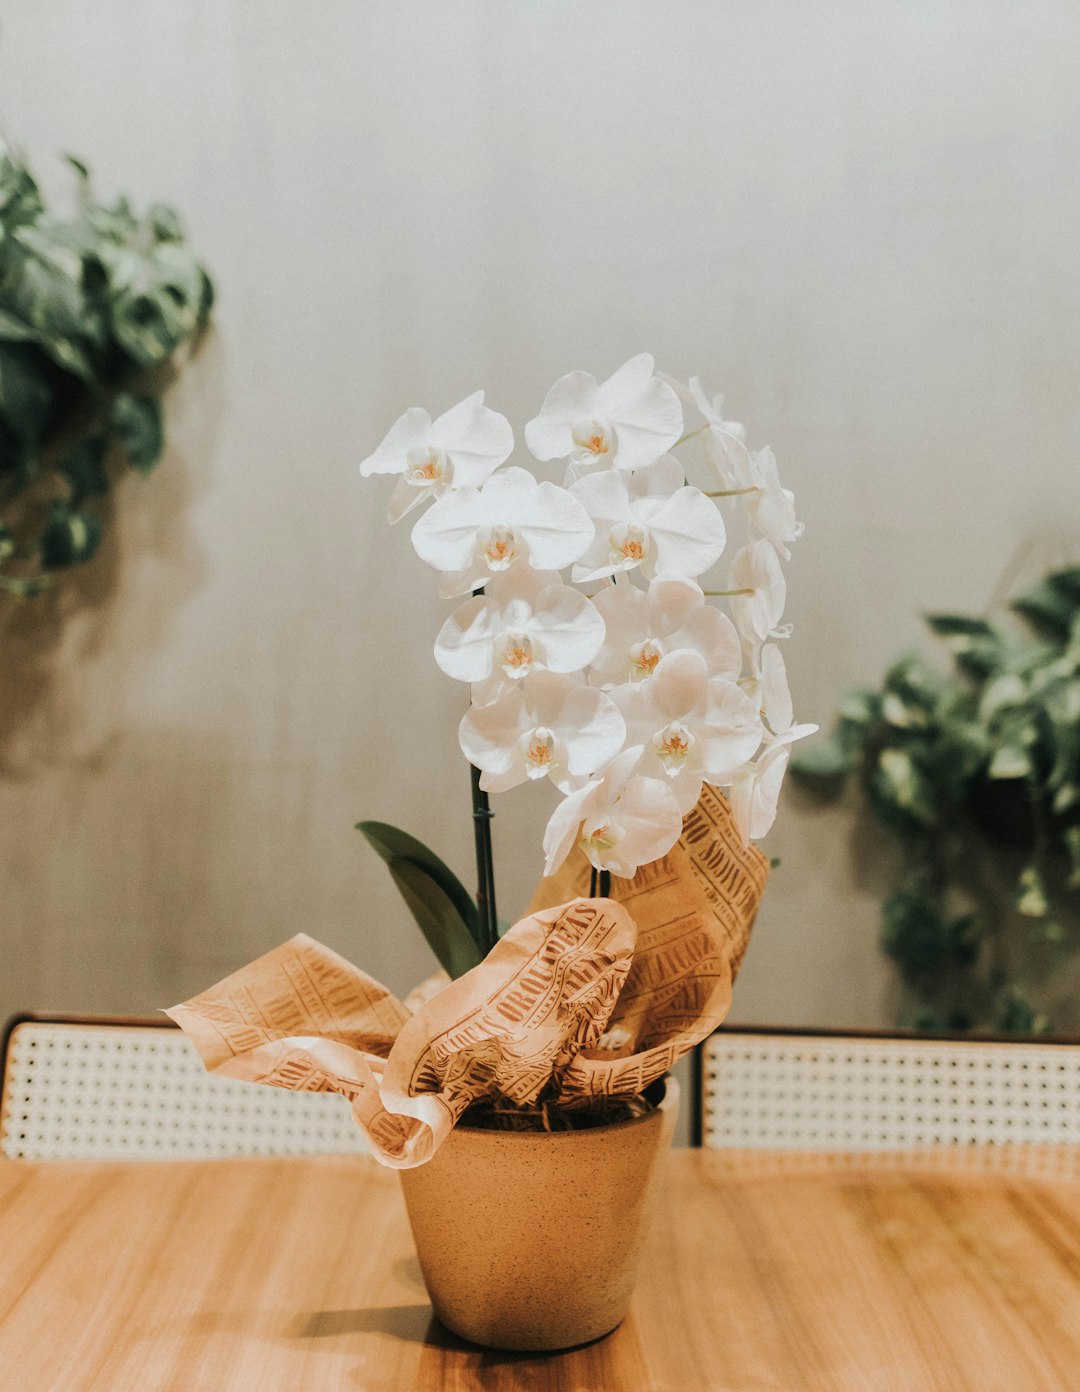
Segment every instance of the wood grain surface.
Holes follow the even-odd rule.
[[[483,1352],[453,1339],[433,1321],[415,1261],[396,1176],[365,1157],[162,1164],[0,1163],[0,1386],[24,1392],[276,1392],[394,1392],[483,1389],[510,1392],[1013,1392],[1067,1392],[1080,1384],[1080,1156],[1071,1150],[1006,1156],[969,1151],[888,1159],[677,1152],[671,1157],[665,1209],[654,1231],[631,1315],[614,1334],[584,1349],[552,1356]]]

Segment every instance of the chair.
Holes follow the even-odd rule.
[[[368,1149],[345,1098],[333,1093],[294,1093],[207,1074],[188,1038],[170,1021],[20,1015],[9,1022],[0,1047],[0,1156],[27,1159],[202,1159],[231,1156],[349,1153]]]
[[[723,1027],[702,1043],[697,1060],[697,1143],[711,1149],[891,1152],[941,1146],[990,1145],[1054,1145],[1080,1143],[1080,1043],[1036,1040],[928,1037],[924,1035]]]

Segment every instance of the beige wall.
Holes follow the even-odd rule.
[[[800,716],[826,720],[838,693],[917,638],[920,608],[983,606],[1020,543],[1073,546],[1080,509],[1080,147],[1080,10],[1072,0],[999,3],[465,3],[410,5],[269,0],[14,0],[0,31],[0,116],[54,189],[65,183],[54,153],[72,149],[95,165],[100,191],[176,201],[220,285],[216,333],[169,399],[170,453],[154,477],[124,483],[107,548],[68,621],[43,644],[44,615],[26,615],[4,639],[0,821],[0,1014],[21,1006],[146,1010],[175,1001],[298,929],[310,930],[401,989],[430,963],[384,874],[351,827],[363,815],[398,822],[428,840],[471,880],[466,772],[453,738],[463,692],[435,670],[428,647],[444,611],[405,534],[385,529],[379,485],[361,484],[354,467],[406,403],[444,408],[478,385],[519,424],[557,373],[582,365],[604,373],[644,347],[674,373],[705,372],[759,442],[773,443],[808,526],[792,569],[790,664]],[[780,858],[735,1005],[741,1019],[869,1023],[888,1015],[888,974],[874,945],[880,872],[851,854],[849,814],[815,814],[791,796],[767,848]],[[502,800],[497,833],[502,907],[519,908],[537,872],[546,794],[526,788]]]

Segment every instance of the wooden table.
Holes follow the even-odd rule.
[[[677,1152],[670,1159],[665,1209],[653,1235],[631,1316],[616,1333],[584,1349],[549,1357],[481,1352],[446,1335],[432,1319],[413,1252],[396,1176],[366,1158],[169,1163],[0,1162],[0,1386],[13,1392],[305,1392],[426,1392],[507,1389],[516,1392],[795,1392],[1069,1392],[1080,1387],[1080,1154],[954,1151],[895,1160]]]

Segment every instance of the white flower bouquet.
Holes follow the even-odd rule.
[[[671,851],[706,784],[725,790],[744,841],[763,837],[772,824],[792,743],[817,728],[795,722],[781,647],[786,586],[781,566],[802,529],[771,450],[749,451],[742,425],[723,419],[721,398],[708,398],[695,377],[686,386],[656,374],[652,356],[641,353],[603,382],[579,370],[557,380],[523,434],[535,465],[507,464],[516,443],[510,423],[475,393],[436,419],[416,406],[404,411],[359,471],[397,476],[387,514],[393,523],[423,508],[410,534],[418,556],[440,573],[442,595],[462,599],[434,639],[435,660],[445,674],[470,686],[470,702],[458,728],[461,748],[473,769],[479,885],[475,920],[454,910],[475,935],[481,956],[497,942],[488,795],[547,778],[561,795],[544,833],[545,875],[554,875],[576,844],[585,853],[605,894],[611,874],[627,878]],[[465,891],[429,851],[384,824],[363,823],[362,827],[384,855],[445,965],[448,916],[433,925],[430,892],[417,909],[417,873],[426,873],[460,905]],[[737,546],[722,579],[706,587],[728,552],[731,534]],[[561,468],[561,482],[535,476],[534,465]],[[684,406],[701,418],[686,428]]]

